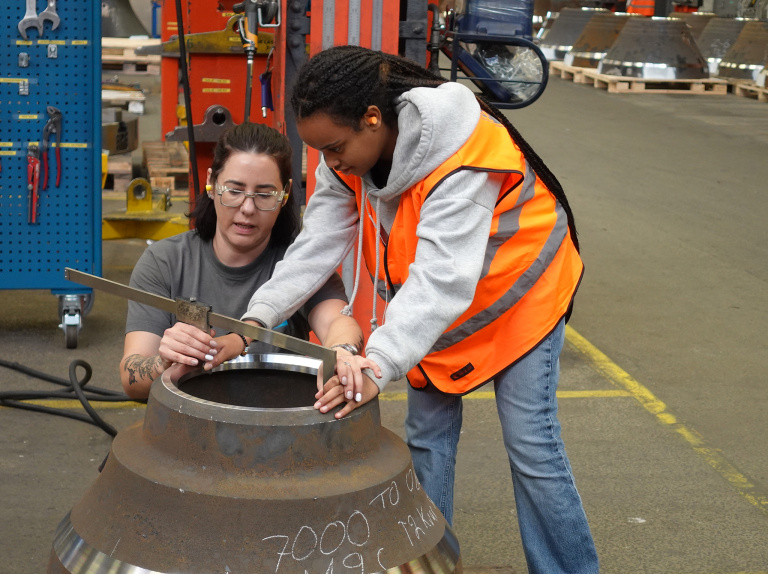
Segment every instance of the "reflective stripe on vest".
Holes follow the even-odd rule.
[[[475,131],[461,149],[423,180],[401,194],[398,210],[381,256],[380,279],[386,279],[390,287],[407,281],[409,265],[414,261],[418,239],[416,233],[421,207],[435,189],[452,174],[465,169],[487,171],[502,174],[504,178],[494,212],[482,270],[474,298],[468,309],[449,326],[433,345],[427,356],[406,375],[410,384],[418,389],[432,383],[440,391],[451,394],[464,394],[480,386],[525,355],[549,334],[567,312],[581,277],[583,266],[570,237],[566,213],[530,167],[504,127],[483,113]],[[370,274],[375,270],[375,215],[368,205],[364,217],[364,255]],[[336,175],[355,192],[359,208],[363,184],[358,177]]]

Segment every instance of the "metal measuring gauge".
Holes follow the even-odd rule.
[[[80,271],[65,267],[65,279],[77,283],[168,312],[175,314],[178,320],[196,327],[206,332],[213,326],[257,340],[296,353],[318,359],[322,362],[322,379],[324,384],[333,375],[336,358],[336,352],[325,347],[294,337],[268,329],[249,324],[236,319],[212,312],[211,307],[193,299],[178,298],[174,300]]]

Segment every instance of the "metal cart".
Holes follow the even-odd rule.
[[[59,300],[59,322],[68,348],[75,348],[83,321],[93,304],[93,291],[64,280],[64,267],[70,267],[101,276],[101,96],[101,26],[100,3],[89,0],[68,0],[57,5],[56,0],[4,0],[0,5],[0,183],[0,289],[49,289]]]

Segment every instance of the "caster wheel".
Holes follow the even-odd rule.
[[[78,340],[78,329],[77,325],[65,325],[65,332],[66,348],[71,349],[77,348]]]

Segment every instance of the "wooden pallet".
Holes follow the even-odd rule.
[[[108,159],[106,184],[105,182],[104,189],[124,193],[127,189],[130,182],[133,178],[133,171],[132,156],[129,152],[125,154],[110,155]]]
[[[102,61],[102,70],[111,71],[128,75],[160,75],[160,64],[148,64],[136,62],[108,62]]]
[[[129,112],[141,115],[144,113],[146,96],[141,90],[118,90],[103,88],[101,98],[102,104],[111,107],[117,107],[126,108]]]
[[[161,55],[141,55],[136,53],[136,49],[145,46],[160,45],[160,39],[109,38],[105,36],[102,40],[102,69],[109,70],[116,70],[128,74],[147,74],[158,75],[160,71]]]
[[[592,69],[565,65],[562,61],[550,61],[549,66],[550,74],[561,77],[562,79],[571,81],[582,84],[586,83],[590,85],[594,81],[585,77],[584,72]]]
[[[732,84],[733,88],[733,93],[739,96],[746,97],[756,97],[757,101],[762,102],[768,102],[768,87],[761,87],[752,82],[741,81]]]
[[[728,83],[721,79],[715,78],[688,80],[681,79],[673,80],[663,80],[636,78],[600,74],[595,70],[583,69],[583,75],[585,79],[590,80],[595,88],[607,89],[608,93],[616,93],[620,94],[627,93],[670,94],[682,93],[689,94],[724,95],[728,90]]]
[[[142,148],[143,159],[142,163],[153,186],[157,185],[170,190],[172,196],[187,196],[189,186],[189,158],[187,150],[182,142],[168,141],[156,141],[154,142],[144,142]],[[172,184],[168,181],[167,177],[172,179]]]

